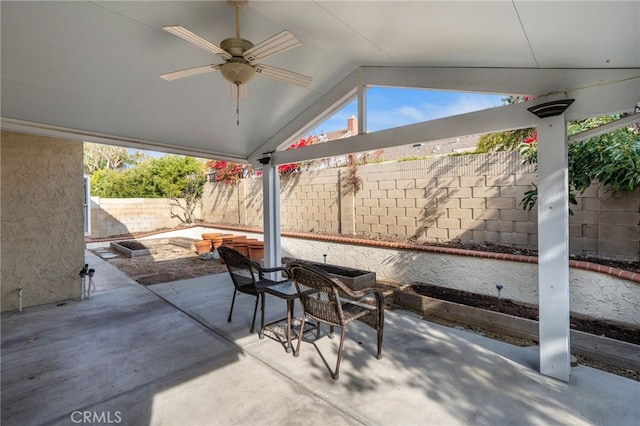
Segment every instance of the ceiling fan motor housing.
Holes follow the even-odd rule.
[[[221,48],[230,54],[235,57],[242,57],[245,51],[255,46],[255,45],[246,39],[233,37],[234,38],[228,38],[222,41],[220,45]]]
[[[221,42],[220,47],[227,52],[233,57],[219,67],[224,78],[228,81],[234,84],[246,84],[254,78],[256,72],[255,68],[246,61],[242,56],[244,52],[254,46],[250,41],[240,38],[227,38]]]

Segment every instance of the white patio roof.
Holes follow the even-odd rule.
[[[640,65],[640,3],[635,1],[544,1],[449,1],[251,1],[241,15],[241,36],[256,43],[286,28],[304,42],[302,46],[267,59],[265,63],[311,76],[314,80],[307,89],[258,76],[249,84],[249,97],[240,103],[240,126],[236,126],[235,103],[230,97],[228,84],[217,72],[170,82],[159,79],[157,75],[179,69],[220,62],[218,58],[163,31],[162,26],[179,24],[218,45],[221,40],[234,35],[234,10],[224,1],[125,2],[7,1],[0,2],[2,53],[2,128],[208,157],[248,160],[277,149],[353,97],[357,86],[364,84],[482,92],[541,95],[573,89],[583,90],[626,80],[614,95],[610,89],[592,90],[571,108],[579,115],[631,110],[640,96],[638,69]],[[485,128],[494,127],[481,115],[475,115]],[[409,136],[423,138],[423,127]],[[390,143],[409,143],[395,138]]]

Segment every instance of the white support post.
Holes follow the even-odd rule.
[[[367,86],[360,84],[358,87],[357,97],[358,117],[358,134],[361,135],[367,133],[367,115],[366,98]]]
[[[552,117],[539,119],[537,128],[538,136],[538,237],[539,264],[538,269],[539,291],[539,315],[540,373],[569,382],[570,368],[570,332],[569,263],[568,165],[567,140],[565,113]]]
[[[263,166],[263,211],[264,216],[263,220],[265,249],[264,258],[264,267],[268,268],[281,266],[281,245],[280,222],[280,180],[277,166],[269,164]]]

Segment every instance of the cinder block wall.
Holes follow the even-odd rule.
[[[172,217],[172,212],[181,216],[184,220],[184,213],[178,208],[170,205],[176,202],[168,199],[145,199],[141,198],[119,199],[91,197],[91,238],[101,238],[131,233],[146,232],[162,229],[167,229],[179,226],[183,223],[178,217]],[[196,207],[196,217],[201,217],[201,207]],[[177,200],[184,206],[184,199]]]
[[[524,193],[531,188],[536,179],[532,166],[521,166],[517,153],[491,153],[493,154],[444,157],[409,162],[380,164],[359,167],[359,174],[363,180],[363,188],[355,195],[355,234],[408,237],[418,241],[441,243],[455,240],[498,243],[530,248],[535,248],[537,241],[536,211],[523,211],[518,204]]]
[[[84,265],[83,172],[83,146],[81,142],[3,131],[0,138],[1,174],[0,187],[1,193],[1,311],[10,311],[19,309],[18,289],[22,288],[22,307],[55,302],[80,296],[79,272]]]
[[[397,163],[384,163],[359,166],[357,173],[362,180],[362,188],[355,194],[346,182],[347,169],[328,169],[284,176],[281,180],[281,225],[284,230],[308,232],[373,235],[383,237],[411,238],[417,241],[444,243],[456,240],[504,244],[531,249],[537,249],[537,210],[523,210],[519,204],[525,192],[532,189],[537,180],[533,166],[521,164],[518,152],[500,153],[437,158]],[[603,193],[598,184],[594,186],[577,198],[579,205],[570,207],[574,213],[570,218],[570,248],[572,253],[636,261],[640,260],[640,191],[630,194]],[[235,224],[262,227],[262,186],[260,178],[243,179],[233,187],[220,183],[207,183],[203,203],[203,220],[213,223]]]

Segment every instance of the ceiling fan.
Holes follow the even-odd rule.
[[[222,41],[219,47],[179,25],[165,26],[164,30],[198,47],[214,54],[226,62],[219,64],[213,64],[181,70],[160,75],[159,77],[165,80],[170,81],[219,70],[225,79],[231,83],[232,93],[232,98],[237,101],[238,126],[239,124],[239,99],[247,97],[247,85],[257,73],[266,77],[284,82],[306,87],[310,84],[313,78],[297,73],[257,62],[302,45],[301,41],[288,31],[285,30],[255,45],[251,42],[240,37],[240,11],[247,6],[248,1],[228,0],[229,5],[235,9],[236,25],[235,37],[228,38]]]

